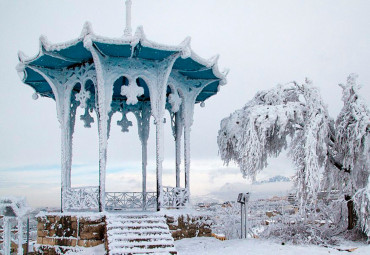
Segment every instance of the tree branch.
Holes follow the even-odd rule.
[[[347,173],[351,173],[351,170],[347,168],[344,167],[343,164],[342,164],[335,160],[335,159],[329,152],[328,150],[327,155],[329,159],[330,163],[332,163],[332,165],[336,167],[338,170],[343,171]]]

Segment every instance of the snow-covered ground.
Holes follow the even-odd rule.
[[[302,255],[341,254],[349,253],[344,249],[358,248],[349,254],[356,255],[366,255],[370,254],[370,246],[363,243],[345,242],[337,247],[330,248],[315,246],[282,245],[276,241],[269,240],[253,239],[240,240],[240,239],[221,241],[215,238],[207,237],[199,237],[197,238],[192,238],[184,239],[174,242],[179,255],[191,255],[195,254],[202,255],[216,255],[220,254],[225,255],[238,255],[242,254],[255,255],[267,254],[282,255]]]

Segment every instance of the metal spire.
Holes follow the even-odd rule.
[[[132,35],[131,20],[131,6],[132,2],[131,0],[127,0],[125,1],[126,9],[126,27],[124,31],[124,35],[126,36],[130,36]]]

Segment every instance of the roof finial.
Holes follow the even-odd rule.
[[[126,27],[124,31],[124,35],[126,36],[130,36],[132,35],[131,20],[131,4],[132,4],[131,0],[127,0],[125,1],[126,7]]]

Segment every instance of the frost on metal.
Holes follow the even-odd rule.
[[[193,120],[194,105],[217,93],[219,86],[226,84],[226,74],[219,71],[217,63],[218,57],[207,60],[201,58],[192,51],[190,45],[190,38],[186,38],[183,42],[176,46],[162,45],[147,39],[142,27],[137,28],[135,34],[131,36],[130,20],[128,20],[126,32],[121,38],[112,39],[96,35],[92,31],[90,23],[86,23],[79,37],[66,43],[52,44],[44,36],[40,37],[40,48],[37,56],[30,58],[20,52],[17,70],[23,82],[34,88],[37,96],[53,98],[56,102],[57,115],[61,130],[61,164],[62,210],[69,210],[79,204],[90,208],[95,206],[92,193],[82,189],[74,190],[71,186],[72,144],[77,107],[85,109],[85,113],[78,118],[83,121],[85,127],[90,127],[94,120],[91,113],[95,112],[99,135],[99,180],[98,203],[100,212],[105,210],[105,189],[108,143],[112,117],[116,113],[122,113],[122,120],[116,122],[125,133],[132,124],[126,117],[127,112],[133,112],[138,120],[138,131],[142,145],[143,195],[146,191],[147,142],[149,133],[149,118],[153,116],[156,128],[156,144],[157,208],[161,208],[163,204],[162,169],[164,154],[164,120],[166,105],[170,105],[171,114],[176,113],[176,184],[179,189],[181,152],[180,140],[184,132],[184,156],[185,188],[189,197],[190,191],[190,133]],[[90,200],[86,206],[78,198],[80,192],[86,192]],[[33,84],[35,78],[42,81],[43,90]],[[205,87],[213,83],[210,91]],[[166,93],[169,85],[172,93]],[[31,76],[37,77],[29,80]]]
[[[164,186],[164,194],[163,207],[172,208],[177,208],[186,206],[189,200],[187,189],[183,188],[174,187]]]
[[[0,197],[0,213],[3,217],[2,236],[2,243],[0,247],[2,247],[3,254],[10,254],[10,248],[12,239],[11,236],[11,222],[15,220],[18,230],[16,236],[18,240],[16,241],[18,246],[17,254],[19,255],[23,254],[23,243],[24,239],[23,232],[23,223],[26,219],[31,210],[26,201],[25,197]]]
[[[370,150],[370,110],[358,92],[358,87],[355,75],[349,75],[346,85],[342,85],[344,105],[335,123],[328,115],[327,107],[324,103],[317,88],[313,87],[311,81],[307,80],[304,84],[292,83],[281,85],[267,91],[261,91],[241,109],[236,111],[228,117],[222,120],[218,136],[218,144],[221,157],[227,165],[231,160],[238,164],[244,177],[255,178],[256,174],[267,165],[267,157],[278,156],[282,150],[289,148],[289,154],[296,168],[295,183],[302,213],[307,208],[318,207],[316,203],[318,192],[324,190],[330,195],[330,191],[340,192],[340,202],[344,202],[345,195],[354,199],[356,213],[360,217],[359,222],[365,233],[369,234],[369,200]],[[332,210],[340,214],[342,210]]]
[[[99,193],[99,188],[97,187],[91,186],[89,187],[71,188],[64,191],[63,199],[64,199],[63,203],[65,208],[65,210],[72,210],[76,211],[83,210],[98,210],[99,206],[99,199],[98,201]]]
[[[141,87],[137,86],[137,84],[135,83],[130,83],[129,86],[122,86],[121,89],[121,95],[126,96],[127,98],[127,104],[130,105],[130,104],[133,105],[137,103],[138,101],[137,97],[139,97],[144,94],[144,89]]]

